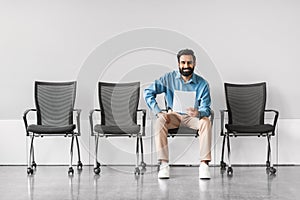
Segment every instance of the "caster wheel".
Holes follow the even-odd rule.
[[[69,166],[68,175],[72,175],[71,176],[74,174],[74,170],[71,166],[70,168]]]
[[[146,168],[146,163],[145,162],[141,162],[141,166],[142,168]]]
[[[32,168],[36,169],[37,165],[33,160],[32,164]]]
[[[233,171],[232,167],[228,167],[227,174],[229,175],[233,175]]]
[[[269,168],[270,168],[270,161],[266,161],[266,167]]]
[[[145,167],[141,169],[141,175],[144,175],[146,171],[146,167]]]
[[[226,170],[226,163],[222,161],[220,162],[221,170]]]
[[[94,168],[94,173],[97,175],[99,175],[101,171],[102,170],[98,167],[96,168]]]
[[[83,165],[81,161],[78,161],[77,168],[77,170],[82,170]]]
[[[140,169],[137,167],[136,166],[134,173],[136,175],[140,175]]]
[[[276,171],[277,170],[273,167],[271,167],[270,166],[269,171],[271,175],[275,175]]]
[[[33,169],[29,167],[28,169],[27,167],[27,173],[28,175],[32,175],[33,173]]]
[[[97,164],[97,168],[100,168],[101,165],[98,161]]]

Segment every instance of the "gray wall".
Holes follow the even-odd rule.
[[[0,1],[0,86],[1,90],[0,117],[1,136],[0,147],[0,164],[26,164],[26,140],[22,116],[25,109],[34,107],[33,94],[33,84],[34,80],[56,81],[78,80],[78,90],[76,107],[83,108],[81,144],[84,164],[92,163],[93,155],[93,140],[90,136],[87,118],[89,110],[97,106],[96,89],[96,82],[100,80],[119,82],[140,80],[143,88],[164,73],[177,68],[175,54],[179,49],[189,47],[195,50],[198,58],[197,72],[205,77],[210,83],[213,99],[213,108],[217,114],[214,129],[213,147],[214,163],[219,163],[221,140],[220,135],[219,110],[224,108],[223,82],[248,83],[266,81],[268,88],[268,97],[267,108],[279,109],[278,135],[273,141],[275,155],[273,159],[280,164],[300,164],[299,149],[300,108],[298,104],[300,99],[298,74],[300,63],[297,55],[300,50],[300,2],[291,0],[285,1],[233,1],[144,1],[49,1]],[[45,164],[67,164],[69,144],[68,139],[46,138],[36,140],[37,162]],[[232,158],[234,163],[265,163],[266,141],[259,138],[251,138],[247,141],[236,138],[232,143],[233,154]],[[134,162],[134,140],[109,139],[101,142],[101,150],[102,162],[110,164],[120,163],[124,164]],[[171,160],[175,163],[198,163],[198,140],[180,139],[171,139]],[[147,133],[145,139],[146,161],[156,163],[155,152],[153,147],[152,118],[148,110]],[[140,108],[147,108],[141,97]]]

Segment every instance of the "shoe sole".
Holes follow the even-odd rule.
[[[209,177],[200,177],[202,178],[198,177],[202,180],[209,180],[211,178]]]

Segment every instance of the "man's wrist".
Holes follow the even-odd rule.
[[[158,114],[157,112],[155,116],[158,118],[161,113],[162,115],[162,112],[158,112]]]

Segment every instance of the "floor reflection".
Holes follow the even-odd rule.
[[[281,168],[280,172],[275,176],[271,176],[263,172],[260,167],[254,167],[250,168],[242,167],[236,167],[235,173],[232,176],[222,175],[217,167],[213,174],[212,179],[208,180],[202,180],[198,178],[198,174],[196,168],[186,168],[174,167],[172,173],[173,176],[169,179],[157,179],[157,172],[136,176],[132,173],[126,173],[108,168],[104,168],[103,173],[94,176],[93,169],[87,169],[82,173],[76,173],[72,176],[68,176],[62,167],[41,167],[39,171],[33,175],[24,175],[24,170],[21,168],[3,168],[0,172],[0,199],[27,199],[34,200],[45,199],[50,200],[63,199],[67,200],[84,199],[170,199],[196,199],[215,200],[220,199],[225,200],[230,199],[296,199],[299,195],[300,180],[299,167]],[[10,170],[19,172],[12,174],[6,172]],[[129,167],[124,167],[124,171],[128,171]]]
[[[167,179],[158,179],[158,187],[159,185],[160,196],[164,199],[169,199],[169,181],[171,180]]]
[[[35,189],[34,185],[34,181],[35,181],[34,175],[28,175],[27,180],[28,197],[28,199],[33,200],[34,200],[34,187]]]
[[[98,199],[99,198],[98,189],[98,183],[100,179],[101,176],[97,174],[95,175],[94,175],[93,179],[93,183],[95,194],[95,199]]]
[[[144,176],[142,175],[134,175],[134,178],[136,182],[136,199],[142,199],[144,190]]]
[[[71,200],[78,199],[79,199],[80,195],[81,187],[81,174],[78,170],[78,173],[74,175],[69,176],[69,184],[70,198]]]

